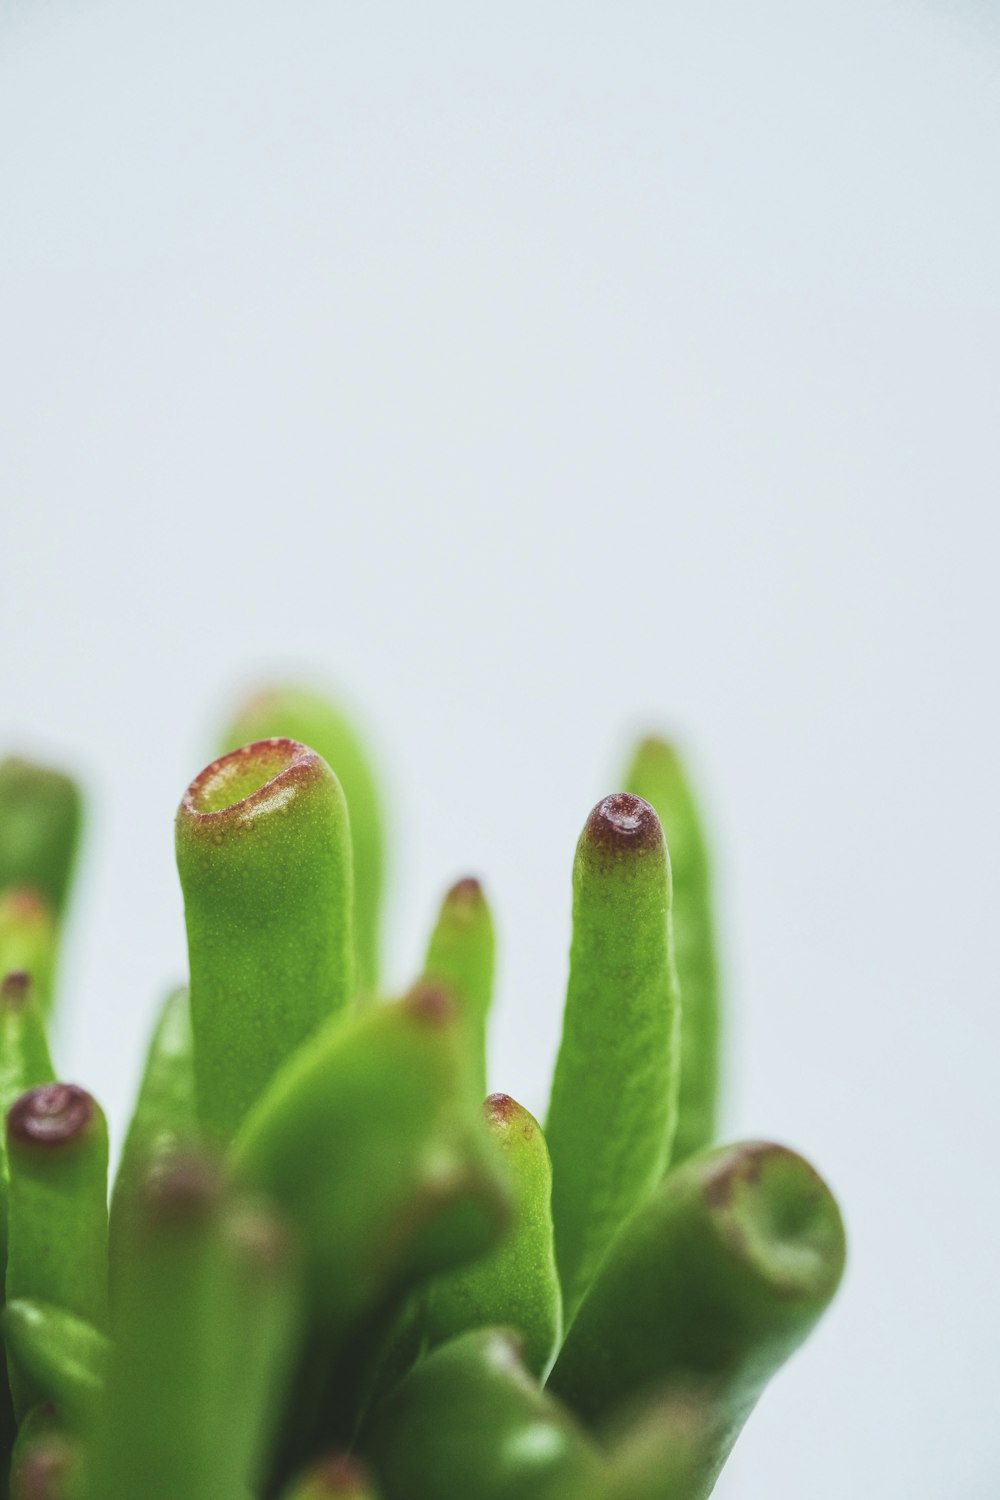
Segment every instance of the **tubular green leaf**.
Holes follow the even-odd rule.
[[[290,740],[266,740],[242,748],[214,762],[195,779],[182,800],[176,819],[177,861],[184,897],[190,967],[190,1000],[195,1049],[196,1092],[200,1119],[209,1132],[227,1142],[283,1062],[331,1016],[347,1008],[353,992],[351,853],[346,803],[336,776],[315,752]]]
[[[675,1170],[622,1231],[578,1313],[549,1380],[549,1388],[587,1423],[604,1423],[625,1405],[655,1397],[665,1398],[695,1381],[711,1383],[710,1439],[701,1444],[698,1482],[689,1500],[707,1496],[743,1424],[769,1378],[805,1338],[837,1290],[844,1264],[846,1239],[833,1195],[806,1161],[782,1146],[751,1142],[702,1153]]]
[[[637,745],[625,782],[627,789],[649,802],[656,810],[664,830],[670,852],[673,891],[672,914],[674,953],[682,1001],[680,1095],[672,1161],[676,1165],[715,1139],[719,1077],[719,1010],[717,964],[711,894],[710,864],[698,808],[682,761],[674,745],[652,736]]]
[[[59,918],[62,913],[69,891],[81,826],[81,798],[76,784],[63,773],[12,757],[0,763],[0,890],[13,886],[34,888],[42,894]]]
[[[522,1340],[522,1358],[527,1369],[536,1376],[544,1375],[554,1354],[561,1332],[561,1294],[555,1261],[551,1213],[551,1166],[542,1130],[531,1114],[506,1094],[493,1094],[484,1102],[485,1119],[506,1160],[514,1199],[513,1225],[497,1249],[468,1266],[436,1279],[428,1289],[426,1300],[426,1335],[432,1347],[470,1329],[506,1324],[514,1329]]]
[[[549,1500],[552,1496],[578,1494],[602,1472],[602,1462],[595,1448],[566,1412],[539,1387],[520,1363],[516,1338],[504,1330],[491,1329],[471,1332],[436,1350],[417,1366],[376,1414],[362,1443],[386,1500],[455,1500],[458,1496],[486,1500]]]
[[[663,1176],[676,1119],[679,1037],[679,1003],[670,947],[670,864],[656,812],[639,798],[622,793],[607,797],[591,811],[577,848],[573,874],[573,928],[566,1005],[546,1128],[552,1161],[555,1243],[567,1325],[618,1229]]]
[[[494,968],[494,931],[491,913],[480,883],[468,876],[454,884],[446,894],[430,941],[424,967],[425,979],[442,984],[456,1001],[467,1033],[477,1094],[484,1095],[486,1090],[486,1027],[492,997]]]
[[[45,897],[33,887],[15,885],[0,894],[0,977],[16,971],[31,976],[41,1014],[48,1015],[51,1005],[57,946],[57,933],[53,910]]]
[[[456,1012],[447,995],[431,986],[419,986],[401,1002],[369,1008],[324,1031],[289,1062],[245,1124],[231,1151],[234,1173],[278,1203],[299,1235],[305,1251],[312,1313],[330,1331],[340,1330],[382,1301],[387,1292],[489,1250],[507,1225],[508,1201],[501,1160],[482,1123],[471,1088]]]
[[[234,1448],[233,1474],[257,1494],[273,1451],[283,1396],[302,1335],[299,1261],[286,1230],[273,1211],[263,1203],[244,1199],[229,1205],[222,1222],[223,1283],[219,1312],[223,1327],[222,1343],[229,1352],[229,1373],[224,1385],[229,1408],[225,1426]]]
[[[119,1252],[127,1232],[126,1221],[152,1165],[194,1144],[198,1135],[194,1082],[193,1040],[187,989],[182,986],[171,993],[163,1006],[151,1040],[134,1112],[126,1136],[112,1194],[109,1226],[111,1283],[114,1289]]]
[[[50,1303],[27,1299],[7,1302],[2,1315],[4,1338],[10,1357],[27,1378],[41,1401],[55,1403],[71,1426],[82,1426],[91,1419],[104,1389],[109,1347],[107,1337],[85,1321]]]
[[[129,1217],[117,1285],[105,1400],[90,1437],[87,1500],[239,1500],[246,1500],[246,1433],[232,1426],[232,1372],[239,1359],[255,1358],[256,1332],[252,1309],[234,1292],[231,1255],[226,1244],[226,1198],[219,1172],[205,1155],[189,1154],[163,1161],[149,1174],[133,1217]]]
[[[287,737],[312,747],[331,767],[342,785],[349,812],[354,874],[354,932],[359,992],[372,995],[378,983],[379,928],[383,882],[384,852],[383,820],[378,791],[367,751],[350,722],[325,696],[303,687],[284,685],[258,692],[243,705],[224,736],[222,748],[227,751],[245,743],[274,736]]]
[[[7,1112],[6,1129],[9,1177],[9,1207],[6,1300],[25,1298],[52,1303],[101,1329],[107,1320],[107,1128],[102,1111],[87,1092],[71,1084],[53,1083],[40,1086],[20,1096]],[[14,1408],[20,1416],[33,1402],[33,1384],[9,1358]]]
[[[327,1459],[313,1466],[284,1492],[283,1500],[378,1500],[378,1495],[364,1466],[356,1459],[345,1455]]]

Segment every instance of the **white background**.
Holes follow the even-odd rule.
[[[843,1198],[852,1239],[851,1269],[836,1310],[763,1400],[717,1493],[728,1500],[974,1500],[1000,1487],[1000,1171],[997,1164],[997,504],[1000,493],[1000,20],[988,3],[453,4],[7,2],[0,13],[1,717],[4,743],[77,767],[92,794],[89,838],[66,975],[63,1065],[123,1119],[152,1006],[185,965],[170,823],[176,802],[242,687],[291,667],[320,676],[354,704],[376,743],[394,816],[391,979],[412,973],[441,887],[468,869],[488,879],[504,944],[492,1080],[540,1111],[558,1032],[574,840],[591,802],[614,786],[629,734],[648,725],[679,731],[694,749],[717,840],[731,1016],[730,1131],[779,1136],[810,1153]]]

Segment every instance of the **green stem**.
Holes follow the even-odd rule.
[[[208,1132],[228,1141],[284,1061],[331,1016],[347,1009],[353,993],[351,856],[346,802],[334,774],[315,752],[290,740],[269,740],[243,747],[208,766],[187,789],[176,819],[177,862],[184,896],[190,967],[190,1003],[195,1042],[195,1074],[199,1115]]]
[[[368,753],[352,725],[326,697],[307,688],[285,685],[260,691],[244,703],[224,735],[222,749],[227,751],[247,743],[276,736],[286,737],[312,747],[331,767],[342,786],[349,811],[354,875],[354,930],[358,987],[361,994],[374,995],[378,980],[379,929],[384,871],[384,835],[380,800]]]
[[[670,864],[656,811],[640,799],[623,793],[607,797],[592,810],[578,844],[573,873],[573,928],[563,1033],[554,1075],[546,1132],[552,1163],[555,1242],[568,1325],[618,1229],[663,1176],[675,1123],[678,1082],[679,1004],[670,948]]]
[[[662,824],[670,852],[673,889],[672,913],[674,952],[682,1000],[680,1096],[672,1160],[675,1165],[715,1140],[719,1086],[719,1008],[717,962],[712,908],[710,863],[697,804],[681,759],[674,745],[652,736],[638,744],[626,777],[625,787],[654,806]]]

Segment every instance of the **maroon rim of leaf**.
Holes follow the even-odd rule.
[[[317,752],[295,740],[275,737],[253,742],[226,753],[205,767],[188,786],[181,801],[180,814],[192,827],[215,827],[223,820],[251,816],[282,807],[295,792],[316,780],[325,771],[325,764]]]
[[[8,1133],[11,1139],[25,1145],[47,1148],[57,1148],[72,1143],[83,1135],[95,1115],[95,1102],[88,1092],[77,1085],[57,1082],[39,1086],[21,1095],[10,1108],[7,1118]]]

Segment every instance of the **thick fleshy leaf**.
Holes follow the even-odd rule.
[[[517,1338],[505,1330],[490,1329],[468,1333],[433,1352],[409,1374],[373,1418],[362,1443],[386,1500],[455,1500],[458,1496],[486,1500],[541,1500],[581,1491],[603,1471],[600,1454],[565,1410],[537,1386],[519,1359]]]
[[[207,1131],[228,1142],[284,1061],[332,1016],[347,1009],[353,994],[351,851],[346,801],[334,773],[313,750],[290,740],[268,740],[245,746],[208,766],[188,788],[176,816],[176,852],[185,905],[198,1110]]]
[[[14,757],[0,762],[0,892],[10,887],[27,887],[39,891],[59,918],[68,897],[81,828],[82,806],[79,788],[64,773]]]
[[[330,766],[341,784],[348,805],[354,876],[354,934],[358,990],[363,994],[374,994],[378,980],[379,929],[384,871],[384,835],[379,793],[367,751],[352,724],[326,696],[306,687],[285,684],[258,691],[242,705],[223,737],[223,751],[273,736],[287,737],[312,747]]]
[[[682,1002],[680,1087],[677,1126],[671,1158],[673,1165],[714,1142],[718,1108],[720,1035],[718,978],[709,859],[701,820],[686,770],[676,747],[661,738],[648,737],[637,745],[625,779],[626,789],[650,802],[660,818],[670,851],[673,893],[672,908],[673,946]]]
[[[664,1399],[696,1382],[711,1390],[711,1411],[700,1453],[699,1486],[689,1500],[707,1496],[732,1445],[767,1381],[804,1339],[830,1301],[840,1281],[845,1257],[845,1237],[839,1211],[830,1191],[808,1163],[785,1147],[752,1141],[702,1153],[675,1170],[622,1231],[580,1309],[550,1376],[548,1387],[587,1423],[602,1425],[643,1399]]]
[[[70,1425],[81,1426],[91,1420],[104,1389],[110,1345],[107,1336],[92,1325],[52,1303],[29,1299],[20,1299],[7,1302],[2,1314],[4,1340],[11,1358],[33,1387],[39,1401],[55,1403]]]
[[[663,1176],[675,1123],[679,1070],[679,1002],[670,946],[670,864],[656,811],[640,799],[622,792],[605,798],[592,810],[578,844],[573,871],[573,929],[565,1013],[545,1132],[552,1160],[555,1245],[568,1324],[619,1228]]]
[[[102,1330],[107,1322],[107,1185],[108,1135],[103,1113],[90,1094],[73,1084],[49,1083],[22,1094],[9,1109],[5,1123],[9,1178],[7,1262],[5,1284],[7,1301],[24,1298],[51,1303]],[[41,1393],[7,1350],[15,1410],[20,1416],[39,1399]]]
[[[113,1295],[120,1249],[127,1234],[127,1221],[153,1165],[195,1145],[199,1134],[195,1097],[193,1041],[187,988],[172,991],[162,1008],[150,1042],[137,1099],[120,1158],[110,1208],[110,1266]]]
[[[555,1261],[551,1212],[551,1166],[542,1130],[531,1114],[506,1094],[492,1094],[485,1100],[484,1117],[507,1163],[514,1202],[512,1227],[497,1248],[468,1266],[433,1280],[425,1298],[425,1333],[432,1347],[473,1328],[508,1325],[519,1334],[524,1365],[536,1376],[544,1375],[554,1355],[561,1329],[561,1293]]]
[[[445,895],[428,948],[424,966],[425,979],[444,985],[458,1007],[467,1036],[476,1090],[481,1096],[486,1090],[486,1028],[492,998],[494,967],[494,931],[491,912],[479,880],[467,876],[454,884]]]

